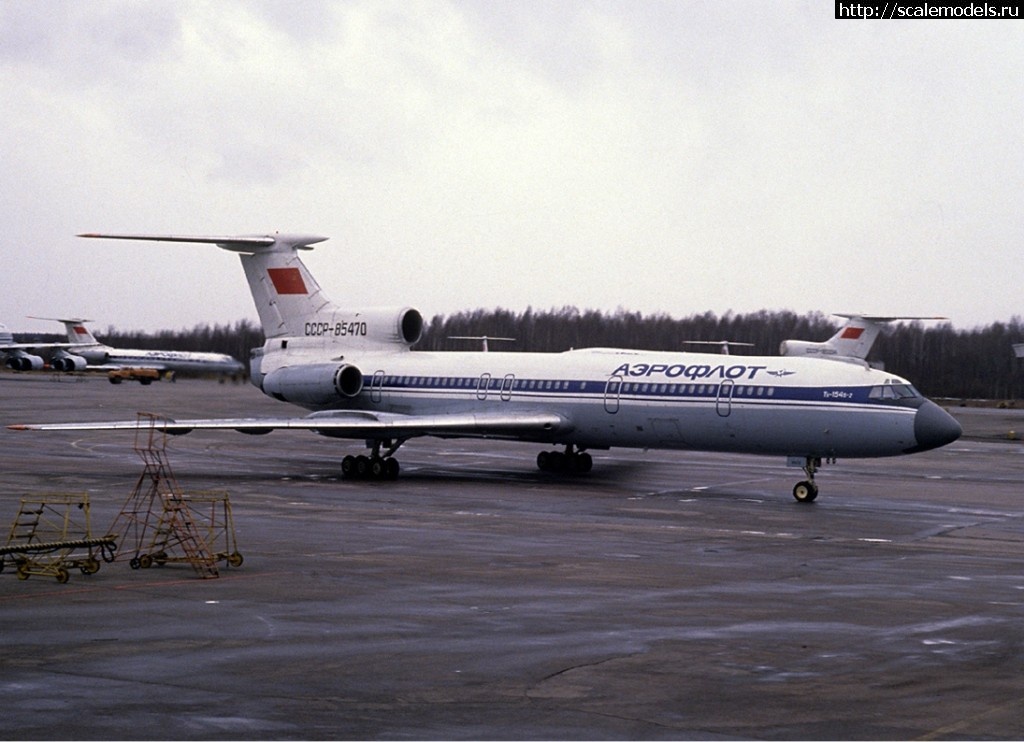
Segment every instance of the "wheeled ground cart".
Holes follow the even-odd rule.
[[[19,511],[13,523],[6,545],[0,548],[0,572],[9,560],[15,566],[19,579],[27,579],[32,575],[52,576],[62,583],[67,583],[72,569],[77,568],[84,574],[91,575],[99,570],[101,561],[113,561],[116,544],[114,535],[94,537],[91,532],[88,493],[79,495],[57,494],[45,494],[22,498]]]

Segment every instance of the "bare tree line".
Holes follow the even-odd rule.
[[[822,313],[798,314],[787,311],[761,311],[745,314],[707,312],[677,319],[663,313],[646,315],[621,309],[611,313],[567,307],[542,310],[480,309],[433,317],[415,350],[470,350],[480,348],[480,341],[454,340],[454,336],[514,338],[513,342],[491,341],[491,351],[550,352],[589,347],[618,347],[671,351],[712,349],[687,345],[687,341],[728,341],[753,344],[749,347],[734,347],[731,352],[738,355],[776,355],[783,339],[824,340],[834,334],[842,322]],[[880,336],[870,354],[871,361],[913,381],[925,395],[944,398],[1013,399],[1024,397],[1024,365],[1013,355],[1012,344],[1024,342],[1024,321],[1016,316],[1009,320],[967,330],[954,328],[950,323],[896,323]],[[223,352],[247,362],[250,348],[261,346],[265,339],[259,325],[244,319],[230,325],[199,325],[193,328],[150,333],[109,329],[98,334],[102,342],[119,347]]]
[[[621,309],[613,313],[565,308],[517,313],[503,309],[467,311],[448,316],[435,316],[419,349],[436,350],[467,346],[467,341],[451,341],[452,336],[515,337],[515,343],[501,343],[501,349],[529,351],[557,351],[572,348],[608,346],[655,350],[702,350],[686,341],[728,341],[753,344],[749,347],[734,347],[730,352],[739,355],[777,355],[783,339],[828,340],[843,322],[819,312],[802,315],[787,311],[765,311],[743,314],[708,312],[677,319],[665,314],[643,315]],[[1024,363],[1015,357],[1011,345],[1024,342],[1024,321],[1015,315],[1008,323],[999,322],[967,330],[955,328],[949,323],[893,323],[877,340],[867,360],[913,381],[925,395],[942,398],[1015,399],[1024,396]]]

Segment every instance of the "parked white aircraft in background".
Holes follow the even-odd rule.
[[[4,328],[0,332],[0,352],[7,356],[6,365],[16,370],[39,370],[45,368],[46,362],[39,352],[50,351],[50,366],[57,371],[107,371],[126,368],[151,369],[160,372],[210,373],[230,375],[244,373],[244,364],[228,355],[219,353],[131,349],[117,349],[99,342],[84,325],[89,320],[31,317],[35,319],[52,319],[65,325],[68,338],[67,343],[14,343],[12,334]]]
[[[797,457],[808,477],[792,490],[798,502],[812,502],[819,492],[814,476],[823,459],[891,456],[928,450],[955,441],[962,433],[959,423],[939,406],[921,396],[907,380],[860,363],[837,363],[813,357],[765,357],[598,348],[552,353],[504,352],[410,352],[423,330],[423,316],[413,308],[346,309],[328,300],[298,254],[327,238],[301,235],[223,236],[89,235],[84,237],[208,243],[239,254],[267,340],[251,357],[251,381],[269,396],[314,411],[305,417],[163,420],[156,428],[175,434],[198,429],[232,429],[246,433],[267,433],[276,429],[306,429],[325,436],[365,440],[370,454],[343,458],[344,475],[393,479],[400,469],[394,453],[408,440],[418,436],[495,438],[565,446],[564,451],[542,451],[536,459],[541,470],[588,471],[593,463],[587,451],[615,446],[734,452]],[[9,426],[17,430],[97,430],[136,429],[137,420],[100,423],[69,423]]]
[[[730,347],[753,347],[755,343],[742,342],[725,340],[715,341],[693,340],[688,340],[684,343],[691,345],[706,345],[719,347],[721,355],[730,355]]]
[[[29,352],[33,350],[44,349],[63,348],[68,344],[38,343],[17,343],[8,327],[0,323],[0,354],[4,359],[4,364],[9,368],[17,370],[39,370],[45,368],[46,362],[42,357]]]
[[[489,352],[489,341],[515,342],[515,338],[484,336],[448,336],[448,339],[453,340],[466,340],[482,342],[481,351],[484,352]]]
[[[847,322],[828,340],[821,342],[813,342],[798,340],[786,340],[781,343],[780,352],[781,356],[801,356],[805,355],[834,360],[862,362],[867,357],[884,324],[895,321],[908,320],[945,320],[947,317],[919,317],[873,316],[854,314],[835,313],[836,316],[847,318]]]

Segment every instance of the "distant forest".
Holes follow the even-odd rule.
[[[415,346],[416,350],[471,350],[481,347],[480,341],[452,340],[452,336],[515,338],[512,342],[490,340],[491,351],[554,351],[590,347],[620,347],[651,350],[718,352],[716,348],[690,345],[686,341],[729,341],[754,345],[731,348],[733,355],[776,355],[783,339],[823,341],[835,333],[842,321],[820,313],[801,315],[785,311],[717,315],[711,312],[683,318],[621,310],[611,313],[565,307],[546,310],[529,309],[520,313],[502,309],[466,311],[448,316],[435,316],[426,327],[423,339]],[[969,330],[955,329],[948,323],[925,322],[895,323],[876,340],[868,360],[912,381],[927,396],[957,399],[1016,399],[1024,397],[1024,363],[1015,357],[1011,344],[1024,342],[1024,320],[1016,316],[1007,323],[998,322]],[[201,325],[189,330],[144,333],[109,329],[96,333],[101,341],[117,347],[225,352],[247,363],[250,348],[262,345],[264,339],[260,327],[247,319],[231,325]]]

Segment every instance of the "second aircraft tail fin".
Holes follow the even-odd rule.
[[[810,355],[831,359],[849,361],[864,361],[885,324],[896,320],[941,320],[945,317],[917,317],[873,316],[836,313],[836,316],[845,317],[847,321],[832,337],[823,342],[814,342],[798,340],[784,340],[780,347],[780,354],[784,356]]]
[[[31,316],[30,319],[35,319],[59,322],[64,324],[69,344],[74,345],[87,345],[99,344],[99,342],[84,324],[92,320],[77,318],[61,318],[39,317]]]

